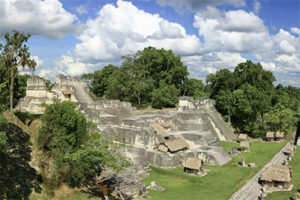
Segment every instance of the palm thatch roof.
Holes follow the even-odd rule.
[[[199,170],[201,166],[201,160],[195,157],[188,157],[184,164],[184,167],[190,169]]]
[[[245,148],[250,148],[250,141],[241,141],[240,143],[240,147]]]
[[[169,135],[165,129],[160,125],[157,123],[150,123],[150,127],[154,129],[155,132],[165,138],[168,137],[169,137]]]
[[[292,177],[291,173],[291,169],[290,166],[284,165],[274,165],[274,166],[267,168],[263,173],[260,179],[263,181],[270,182],[276,181],[279,182],[290,182]]]
[[[284,132],[276,132],[276,136],[274,137],[279,138],[284,138]]]
[[[185,140],[181,138],[179,138],[172,140],[168,140],[164,141],[164,143],[168,148],[170,151],[171,152],[176,152],[176,151],[184,149],[189,147],[189,145]]]
[[[238,139],[241,139],[246,140],[248,137],[248,135],[246,134],[239,134]]]
[[[266,138],[274,138],[274,132],[269,131],[269,132],[266,133]]]

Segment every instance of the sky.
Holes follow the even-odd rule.
[[[191,77],[205,80],[207,75],[223,68],[233,70],[237,64],[248,60],[261,63],[264,69],[272,71],[276,77],[278,83],[300,87],[300,0],[135,0],[131,1],[121,0],[114,1],[110,0],[0,0],[0,35],[13,30],[31,33],[28,45],[33,58],[37,63],[37,67],[34,73],[47,79],[54,80],[56,75],[60,73],[75,76],[101,69],[108,64],[122,65],[122,56],[134,53],[148,46],[173,50],[176,55],[180,55],[182,61],[188,68]]]

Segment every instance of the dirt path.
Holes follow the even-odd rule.
[[[285,159],[287,158],[283,153],[282,151],[287,148],[291,146],[291,144],[289,143],[287,143],[268,163],[255,175],[242,186],[237,192],[233,194],[229,200],[258,200],[258,198],[261,194],[262,193],[261,189],[261,185],[258,182],[259,179],[265,169],[272,165],[277,164],[282,164]]]

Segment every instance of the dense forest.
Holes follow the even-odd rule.
[[[87,121],[84,115],[78,111],[73,103],[67,101],[46,106],[45,112],[39,119],[41,123],[35,134],[26,128],[21,128],[6,120],[10,112],[3,112],[12,108],[18,103],[19,99],[25,96],[26,82],[30,75],[19,75],[19,67],[34,69],[36,64],[30,57],[29,49],[25,44],[30,36],[15,31],[12,35],[5,34],[5,44],[0,44],[0,173],[0,199],[27,199],[33,189],[37,192],[42,191],[38,182],[42,182],[49,187],[56,187],[63,183],[73,186],[90,186],[99,187],[96,177],[101,177],[101,171],[108,170],[117,171],[130,164],[117,152],[118,147],[112,142],[101,137],[101,133],[94,132],[93,124]],[[300,117],[300,88],[289,86],[275,85],[276,79],[272,72],[264,70],[261,64],[250,61],[238,64],[233,71],[223,69],[207,76],[205,86],[200,79],[190,78],[187,68],[181,61],[181,57],[175,55],[171,50],[157,49],[153,47],[148,47],[132,55],[124,56],[122,66],[107,65],[103,69],[81,76],[89,85],[92,95],[97,99],[117,99],[128,101],[139,108],[150,106],[154,108],[161,108],[176,107],[179,96],[189,96],[195,98],[205,97],[215,99],[217,108],[222,114],[225,120],[236,128],[237,132],[244,132],[253,137],[263,137],[267,130],[289,132],[293,130]],[[34,168],[28,164],[31,159],[31,142],[33,142],[32,149],[36,155],[36,166],[40,170],[38,175]],[[51,89],[52,85],[51,81],[46,81],[47,88]]]
[[[188,77],[189,74],[187,68],[181,61],[180,56],[175,56],[172,50],[157,49],[153,47],[149,47],[132,55],[124,56],[122,66],[107,65],[102,70],[98,70],[92,73],[82,75],[82,79],[87,81],[93,94],[98,98],[111,99],[119,99],[125,101],[129,101],[138,107],[152,106],[154,108],[175,107],[178,102],[178,96],[190,96],[194,98],[204,97],[208,97],[216,100],[216,107],[223,116],[225,120],[234,126],[238,132],[246,133],[253,137],[263,137],[267,130],[289,132],[295,128],[296,123],[300,116],[300,88],[289,86],[275,85],[276,79],[272,72],[264,70],[262,65],[249,60],[236,66],[233,72],[227,69],[223,69],[207,76],[205,85],[198,79]]]

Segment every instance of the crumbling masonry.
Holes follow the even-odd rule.
[[[195,157],[200,156],[205,157],[207,163],[213,165],[223,165],[230,161],[230,157],[220,145],[220,141],[233,140],[234,136],[233,131],[229,125],[225,123],[219,113],[214,108],[214,100],[208,99],[202,99],[194,100],[188,97],[181,97],[179,101],[179,106],[177,111],[155,111],[148,113],[139,111],[128,102],[122,102],[118,100],[106,100],[94,101],[89,94],[89,89],[86,83],[78,78],[74,78],[58,75],[54,86],[51,91],[48,91],[45,85],[45,80],[37,76],[30,77],[27,82],[26,96],[20,102],[17,108],[18,110],[36,114],[42,114],[44,110],[42,103],[50,104],[55,101],[62,101],[69,100],[75,103],[88,119],[96,123],[99,130],[109,139],[115,140],[124,144],[126,149],[125,154],[130,159],[136,164],[140,166],[147,166],[151,165],[159,167],[172,168],[180,166],[186,158],[191,156]]]

